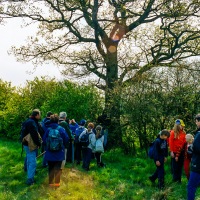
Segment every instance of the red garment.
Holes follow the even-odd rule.
[[[184,158],[184,170],[187,178],[189,181],[190,171],[190,167],[191,157],[190,159],[186,158],[185,160]]]
[[[174,131],[173,129],[170,133],[169,142],[170,151],[176,154],[176,157],[180,157],[179,156],[181,152],[182,151],[184,150],[184,146],[186,142],[185,135],[186,137],[186,133],[182,130],[180,131],[178,136],[176,137],[178,138],[174,138]]]
[[[187,178],[189,181],[190,171],[190,167],[191,159],[192,155],[187,153],[188,147],[189,145],[191,145],[186,142],[184,146],[185,153],[184,156],[184,170]]]

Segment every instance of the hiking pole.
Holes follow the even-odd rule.
[[[36,158],[38,158],[45,154],[46,151],[44,151],[44,152],[37,156]]]
[[[72,140],[72,169],[74,166],[74,140]]]

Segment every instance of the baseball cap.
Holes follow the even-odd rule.
[[[182,125],[180,126],[185,126],[184,122],[182,121],[184,120],[178,119],[175,121],[175,124]]]

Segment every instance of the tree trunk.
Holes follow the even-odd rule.
[[[107,70],[107,78],[106,83],[107,87],[105,91],[105,108],[107,111],[108,115],[110,115],[111,120],[111,124],[109,127],[108,147],[119,146],[123,145],[122,144],[122,135],[120,123],[120,97],[121,95],[119,87],[118,78],[118,68],[117,55],[117,51],[112,53],[108,52],[107,57],[108,55]]]

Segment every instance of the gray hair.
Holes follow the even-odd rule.
[[[60,112],[59,117],[60,118],[66,118],[67,117],[67,113],[65,112]]]

